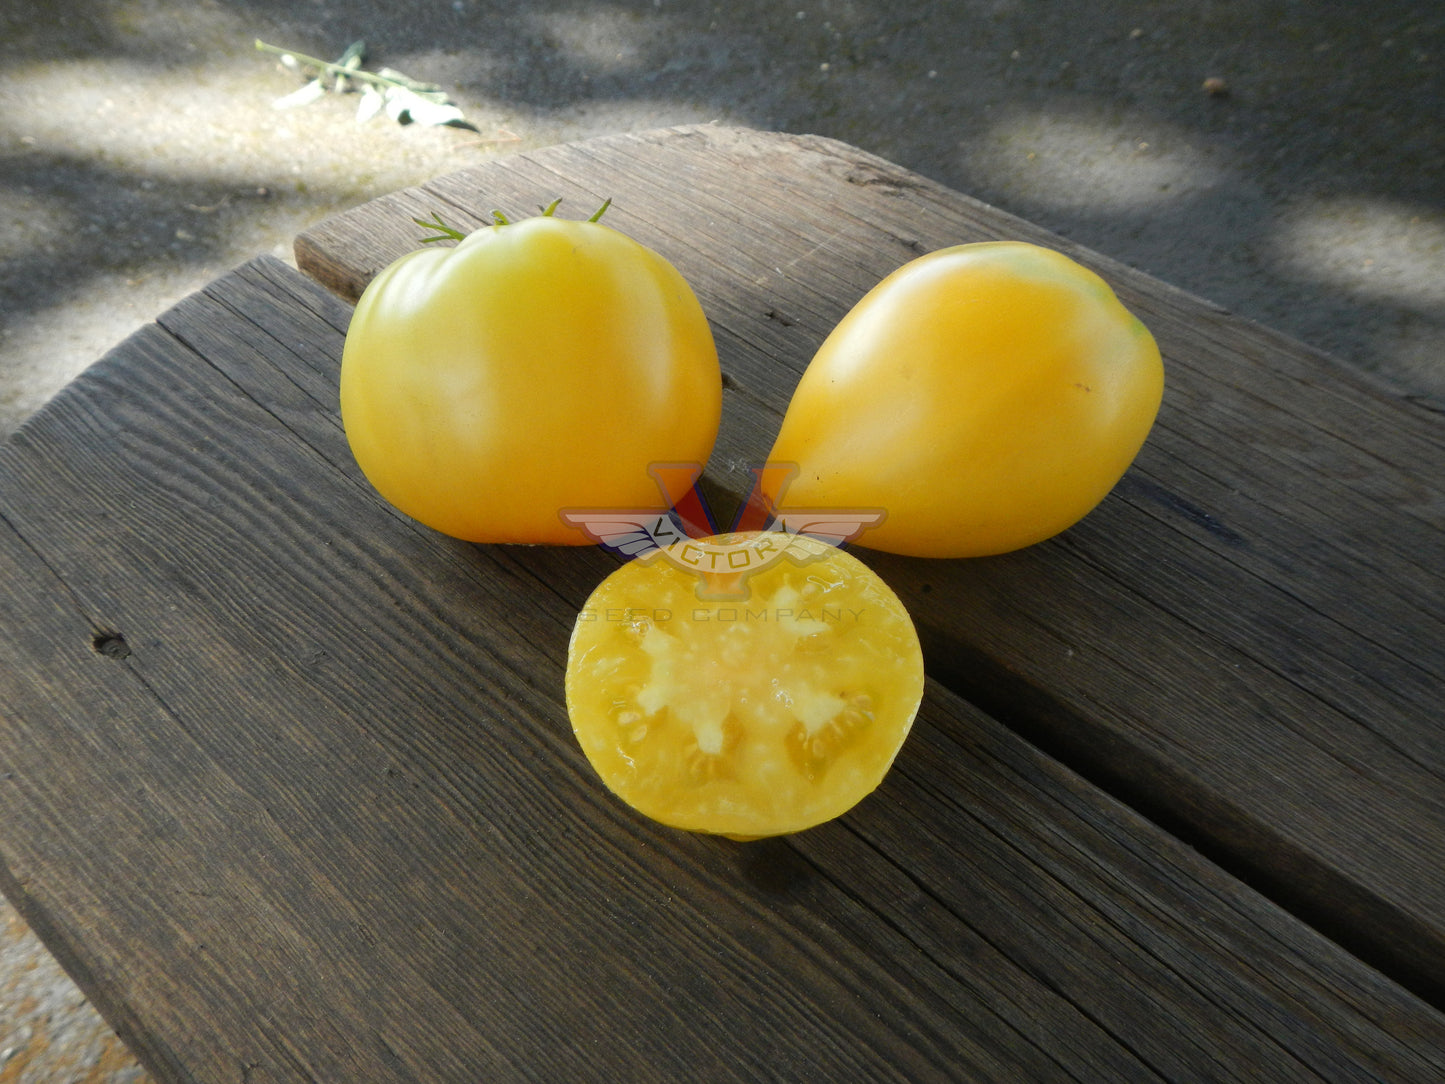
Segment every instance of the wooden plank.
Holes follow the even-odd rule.
[[[611,560],[598,550],[469,546],[422,529],[378,500],[349,460],[333,399],[346,307],[270,258],[249,264],[181,305],[98,363],[0,449],[0,621],[21,633],[0,640],[0,853],[4,889],[160,1080],[478,1081],[485,1080],[1420,1080],[1445,1072],[1445,1017],[932,681],[915,731],[884,787],[845,819],[788,839],[748,845],[668,831],[636,817],[603,792],[569,734],[560,681],[572,617]]]
[[[1101,273],[1153,329],[1166,357],[1168,384],[1160,419],[1136,466],[1099,510],[1057,539],[1011,556],[947,563],[862,554],[896,585],[925,634],[930,672],[1094,779],[1105,784],[1381,967],[1438,1001],[1445,996],[1445,757],[1437,726],[1445,666],[1445,424],[1297,343],[876,157],[830,140],[703,126],[549,148],[451,175],[336,217],[297,238],[299,265],[349,297],[378,269],[416,244],[409,218],[439,210],[471,225],[497,205],[515,213],[559,194],[577,208],[614,196],[609,221],[671,258],[694,286],[714,322],[732,395],[706,484],[720,503],[736,500],[767,451],[798,374],[834,323],[877,279],[920,252],[967,241],[1012,237],[1055,246]]]

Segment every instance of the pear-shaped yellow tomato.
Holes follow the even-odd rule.
[[[767,495],[782,508],[883,509],[887,518],[857,539],[865,547],[920,557],[968,557],[1005,552],[1039,542],[1071,526],[1099,503],[1131,464],[1153,424],[1162,396],[1163,368],[1155,340],[1100,277],[1056,251],[1020,242],[990,242],[947,248],[912,261],[883,280],[852,309],[826,339],[798,384],[769,459],[799,468],[785,491]]]
[[[620,567],[596,589],[579,616],[572,635],[566,675],[566,700],[574,731],[589,760],[610,790],[643,814],[670,826],[746,839],[799,831],[844,813],[878,786],[904,741],[921,700],[924,674],[919,642],[908,614],[888,586],[856,558],[820,541],[779,532],[749,532],[682,543]]]
[[[567,508],[659,508],[662,503],[649,467],[657,462],[706,462],[718,431],[722,378],[709,326],[694,293],[666,259],[605,224],[555,218],[550,207],[542,216],[479,229],[452,248],[422,249],[402,257],[378,275],[360,297],[346,336],[340,379],[340,405],[346,436],[359,466],[381,495],[408,515],[448,535],[479,542],[589,545],[589,536],[558,518]]]

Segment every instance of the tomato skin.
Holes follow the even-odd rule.
[[[412,517],[446,534],[477,542],[586,545],[592,540],[558,518],[566,508],[661,508],[659,491],[647,468],[655,462],[706,462],[716,437],[721,411],[721,376],[710,328],[692,289],[666,259],[606,225],[545,216],[478,229],[453,248],[424,249],[405,255],[380,273],[358,300],[343,350],[340,397],[345,434],[362,471],[383,497]]]
[[[786,508],[882,508],[887,518],[857,539],[861,546],[912,556],[967,557],[1006,552],[1042,541],[1073,525],[1101,501],[1133,461],[1153,424],[1163,393],[1163,365],[1154,339],[1097,275],[1056,251],[1020,242],[986,242],[939,250],[906,264],[878,284],[839,323],[805,369],[768,460],[798,465],[796,478],[768,498]]]
[[[581,611],[569,645],[565,697],[575,735],[594,769],[612,792],[649,818],[680,829],[753,839],[803,830],[846,812],[880,784],[909,732],[924,691],[923,661],[917,634],[903,605],[887,585],[855,557],[815,539],[774,532],[745,532],[694,541],[741,556],[777,558],[746,577],[745,594],[729,597],[707,591],[695,568],[662,552],[624,564],[601,583]]]

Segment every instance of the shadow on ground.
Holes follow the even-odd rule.
[[[876,1],[770,3],[645,0],[641,3],[291,0],[62,0],[43,9],[5,0],[0,25],[0,431],[7,431],[122,334],[219,272],[262,250],[287,254],[293,233],[330,212],[496,154],[612,131],[709,120],[840,137],[1026,217],[1380,374],[1408,391],[1445,400],[1445,208],[1445,136],[1438,121],[1445,98],[1445,12],[1435,3],[1194,3],[1041,5],[1009,0],[891,5]],[[354,123],[355,98],[333,98],[285,113],[269,105],[298,81],[251,45],[256,38],[328,58],[364,38],[371,68],[387,65],[446,86],[480,131]]]

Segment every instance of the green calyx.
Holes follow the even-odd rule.
[[[434,231],[434,235],[423,237],[421,243],[425,244],[443,241],[460,241],[467,235],[445,223],[437,212],[433,212],[431,219],[412,218],[413,222],[427,230]],[[499,227],[513,224],[506,214],[500,210],[494,209],[490,212],[493,220],[493,225]],[[545,207],[540,209],[541,217],[554,218],[556,210],[562,201],[560,196]],[[586,220],[590,223],[597,223],[612,204],[610,196],[594,214]]]
[[[440,217],[439,213],[434,212],[431,221],[413,217],[413,222],[429,230],[436,231],[434,235],[421,238],[423,244],[449,240],[461,241],[466,235],[445,223]]]

